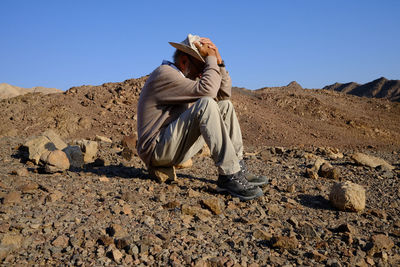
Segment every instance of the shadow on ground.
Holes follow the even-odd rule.
[[[320,195],[315,196],[315,195],[302,194],[298,196],[300,197],[299,203],[304,206],[307,207],[315,209],[330,210],[334,211],[335,210],[331,205],[329,201],[322,196]]]

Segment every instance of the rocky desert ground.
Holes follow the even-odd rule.
[[[215,192],[217,173],[206,150],[194,157],[192,167],[177,169],[177,180],[161,184],[152,179],[135,153],[136,104],[142,87],[147,77],[102,85],[74,87],[61,94],[32,93],[1,100],[0,137],[0,261],[2,266],[295,266],[400,266],[400,103],[387,100],[354,96],[332,90],[307,90],[295,83],[280,88],[265,88],[254,91],[234,87],[232,100],[236,108],[243,132],[246,163],[252,172],[268,176],[271,182],[263,187],[264,197],[246,202]]]

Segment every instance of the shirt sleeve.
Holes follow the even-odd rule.
[[[229,99],[231,97],[232,83],[230,76],[225,67],[220,67],[221,79],[221,83],[220,88],[217,94],[217,101]]]
[[[159,104],[167,104],[169,105],[187,103],[193,102],[202,97],[209,97],[216,98],[221,84],[221,75],[219,65],[218,67],[216,57],[208,56],[205,60],[205,68],[201,78],[197,80],[192,80],[182,76],[178,71],[168,66],[164,66],[162,77],[158,80],[158,84],[154,86],[154,96],[156,97]]]

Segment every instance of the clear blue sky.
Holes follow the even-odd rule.
[[[73,86],[88,85],[97,85],[107,82],[117,82],[146,75],[159,65],[163,59],[170,59],[174,50],[167,41],[181,42],[190,33],[211,38],[218,47],[232,77],[233,85],[253,89],[269,86],[285,85],[294,80],[307,88],[319,88],[335,82],[355,82],[364,83],[383,76],[389,79],[400,79],[400,0],[334,0],[218,1],[182,1],[64,0],[0,0],[0,83],[7,83],[25,88],[36,86],[54,87],[65,90]]]

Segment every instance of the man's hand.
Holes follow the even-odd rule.
[[[200,39],[200,43],[204,45],[208,45],[208,46],[216,51],[217,61],[218,64],[221,64],[222,63],[222,59],[221,57],[218,49],[215,45],[209,38],[203,37],[201,38]]]
[[[207,44],[203,44],[203,45],[199,42],[194,42],[194,44],[199,51],[201,56],[205,58],[205,57],[209,56],[213,56],[217,57],[217,53],[213,47],[211,45]]]

